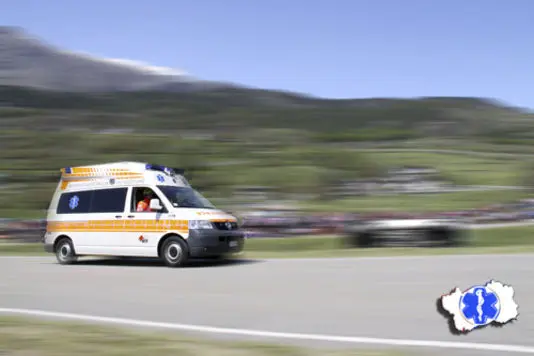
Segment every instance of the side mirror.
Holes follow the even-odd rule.
[[[163,206],[161,206],[159,199],[151,199],[150,202],[150,209],[152,210],[156,210],[156,211],[164,209],[163,208]]]

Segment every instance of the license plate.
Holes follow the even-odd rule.
[[[236,241],[230,241],[229,244],[230,247],[236,247],[238,246],[238,242]]]

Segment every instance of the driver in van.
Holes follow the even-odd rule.
[[[152,191],[149,189],[145,189],[143,192],[143,200],[139,201],[137,205],[136,211],[139,212],[147,212],[151,211],[150,208],[150,200],[152,199],[153,195]]]

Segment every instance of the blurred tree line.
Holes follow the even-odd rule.
[[[184,168],[193,184],[209,196],[230,196],[236,187],[250,185],[271,186],[282,195],[293,193],[313,193],[326,200],[328,188],[349,180],[380,176],[386,168],[366,155],[327,147],[326,143],[383,141],[400,142],[431,137],[451,137],[494,144],[508,143],[528,145],[534,137],[533,115],[486,100],[471,98],[425,98],[409,100],[385,99],[326,100],[264,90],[222,90],[193,93],[166,93],[162,92],[94,94],[48,92],[0,86],[0,187],[4,187],[0,201],[5,209],[20,211],[42,209],[47,205],[58,178],[60,167],[119,161],[143,161]]]
[[[487,99],[467,98],[374,99],[331,100],[312,98],[266,90],[225,89],[188,93],[157,92],[111,93],[92,94],[49,92],[10,87],[0,86],[0,130],[60,130],[71,129],[86,130],[129,129],[148,132],[180,132],[186,130],[204,130],[216,132],[239,131],[250,129],[290,129],[310,132],[312,138],[318,142],[399,141],[418,138],[439,137],[478,138],[497,143],[498,139],[507,139],[522,145],[534,135],[534,115]]]
[[[347,180],[379,176],[383,171],[383,167],[369,159],[363,154],[329,148],[323,148],[309,144],[289,145],[273,142],[250,142],[218,141],[210,139],[184,139],[171,136],[119,134],[94,134],[71,132],[36,133],[29,131],[0,133],[3,148],[0,152],[0,172],[7,174],[0,182],[9,187],[9,194],[0,196],[0,201],[9,202],[10,208],[20,210],[28,209],[33,210],[46,208],[52,193],[58,183],[59,171],[62,167],[120,161],[142,161],[186,169],[186,176],[196,188],[211,197],[230,197],[238,186],[267,186],[282,195],[312,193],[325,197],[326,189]]]

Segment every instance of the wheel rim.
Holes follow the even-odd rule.
[[[180,259],[183,253],[183,251],[181,245],[177,243],[172,243],[167,247],[166,254],[167,259],[174,262]]]
[[[58,254],[61,260],[66,260],[70,257],[71,253],[71,248],[69,244],[65,243],[65,244],[60,245],[59,252],[59,254]]]

